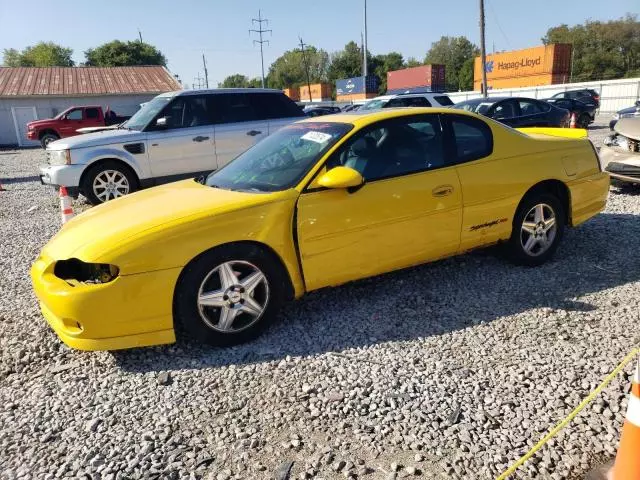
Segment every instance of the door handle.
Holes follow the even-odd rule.
[[[454,189],[452,185],[441,185],[437,187],[435,187],[432,191],[432,195],[435,197],[442,197],[447,196],[452,194]]]
[[[208,136],[197,136],[193,138],[194,143],[195,142],[202,142],[210,139],[209,138]]]
[[[258,135],[262,133],[263,132],[255,130],[251,130],[245,133],[250,136],[254,136]]]

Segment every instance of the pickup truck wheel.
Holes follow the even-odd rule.
[[[60,138],[56,135],[52,133],[47,133],[42,136],[40,140],[42,148],[46,149],[47,145],[52,142],[59,139]]]
[[[81,190],[83,194],[91,204],[96,205],[122,196],[131,193],[137,189],[137,181],[135,177],[127,168],[123,168],[118,162],[106,161],[95,166],[90,169],[83,178],[81,185]]]
[[[561,203],[554,195],[544,192],[536,192],[525,197],[521,203],[515,215],[513,223],[512,234],[508,244],[508,249],[511,259],[516,263],[528,266],[537,266],[543,264],[552,257],[558,247],[563,234],[565,213]]]
[[[285,277],[278,263],[258,247],[251,245],[236,245],[232,244],[216,248],[201,255],[186,266],[176,287],[174,298],[174,313],[177,324],[195,339],[212,345],[227,346],[243,343],[256,337],[276,316],[285,296]]]

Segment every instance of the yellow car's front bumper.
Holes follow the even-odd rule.
[[[177,268],[119,277],[108,283],[102,284],[71,283],[56,277],[53,272],[55,261],[41,256],[34,264],[31,270],[32,283],[44,317],[66,345],[81,350],[113,350],[171,343],[175,342],[172,312],[173,291],[181,269]]]

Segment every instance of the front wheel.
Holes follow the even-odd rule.
[[[547,193],[534,193],[527,196],[521,203],[514,218],[512,234],[508,243],[508,249],[511,259],[519,264],[530,266],[537,266],[544,263],[552,257],[558,247],[563,234],[565,213],[561,203],[554,195]]]
[[[114,161],[107,161],[90,168],[84,176],[81,183],[81,190],[83,194],[91,204],[96,205],[122,196],[131,193],[137,189],[137,180],[134,174],[127,168]]]
[[[587,114],[582,114],[579,118],[577,123],[579,128],[587,129],[590,123],[590,116]]]
[[[226,245],[202,254],[186,267],[176,288],[174,299],[174,312],[176,321],[193,337],[208,344],[223,346],[229,346],[245,342],[256,337],[275,317],[285,297],[284,273],[278,263],[271,256],[256,246],[238,245]]]
[[[51,133],[47,133],[40,138],[41,145],[43,149],[46,149],[49,143],[50,143],[59,139],[60,138],[56,135]]]

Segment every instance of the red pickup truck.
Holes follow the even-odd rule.
[[[81,128],[94,127],[101,127],[119,124],[130,118],[130,117],[119,116],[109,109],[104,112],[101,106],[83,106],[79,107],[71,107],[51,119],[38,120],[27,123],[27,138],[31,140],[39,140],[43,148],[46,148],[47,144],[58,139],[81,134],[77,130]]]

